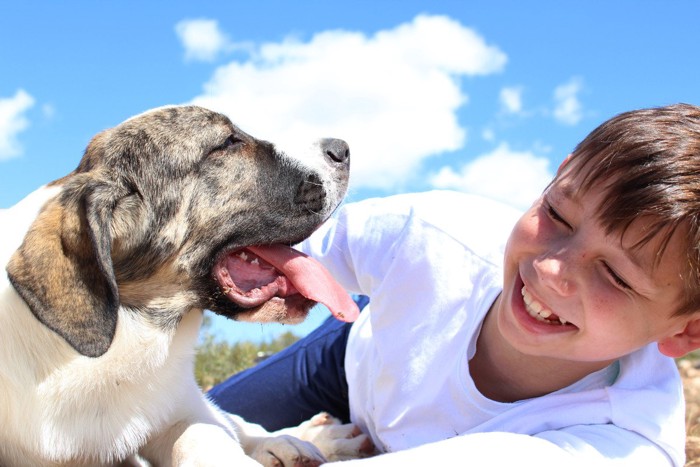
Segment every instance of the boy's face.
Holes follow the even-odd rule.
[[[659,341],[683,331],[689,317],[673,317],[681,302],[684,285],[682,275],[684,262],[682,232],[674,233],[660,262],[655,264],[655,255],[661,239],[655,238],[640,248],[631,247],[641,238],[646,224],[643,218],[634,221],[623,237],[618,233],[607,234],[596,218],[598,206],[604,201],[605,194],[601,188],[595,186],[584,195],[576,193],[577,182],[564,170],[555,182],[517,223],[508,241],[505,257],[505,281],[497,322],[500,333],[515,349],[527,355],[563,359],[569,361],[606,363],[631,352],[651,342]]]

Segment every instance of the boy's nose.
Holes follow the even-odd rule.
[[[571,277],[570,272],[565,261],[560,258],[554,257],[536,258],[534,262],[534,267],[540,282],[562,296],[568,296],[575,293],[576,286]]]

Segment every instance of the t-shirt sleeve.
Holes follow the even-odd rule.
[[[392,251],[410,215],[410,206],[387,199],[373,199],[343,206],[335,217],[326,222],[308,239],[299,246],[300,250],[320,261],[340,284],[350,293],[370,295],[384,275],[391,262]]]

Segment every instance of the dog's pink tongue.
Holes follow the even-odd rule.
[[[284,245],[278,244],[274,245],[247,247],[253,253],[272,265],[287,277],[301,294],[309,299],[323,304],[330,310],[334,317],[342,321],[349,322],[355,321],[359,315],[359,310],[356,304],[342,287],[319,262],[300,252]]]

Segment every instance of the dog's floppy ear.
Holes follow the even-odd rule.
[[[110,225],[114,201],[109,187],[99,183],[88,181],[75,190],[64,192],[46,205],[28,232],[21,246],[15,253],[7,267],[8,275],[13,285],[39,320],[62,337],[76,350],[84,356],[98,357],[105,353],[110,346],[116,330],[119,301],[117,285],[112,265],[111,250],[112,242]],[[84,174],[75,178],[87,178]],[[68,183],[75,188],[76,184]]]

